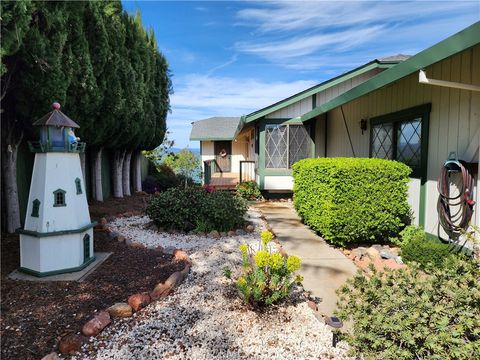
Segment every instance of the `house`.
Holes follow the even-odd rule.
[[[292,191],[293,179],[291,175],[291,165],[296,161],[307,157],[318,156],[322,153],[315,145],[322,146],[316,139],[324,129],[320,123],[318,128],[315,120],[303,124],[299,117],[342,93],[362,83],[389,68],[408,58],[404,54],[381,59],[377,59],[355,69],[317,85],[269,106],[242,117],[214,117],[198,121],[192,123],[190,141],[200,141],[201,157],[205,184],[211,184],[218,188],[232,189],[239,182],[247,180],[257,180],[261,190],[287,192]]]
[[[412,57],[398,59],[392,64],[384,65],[378,60],[376,70],[365,71],[363,75],[348,73],[263,109],[242,117],[240,127],[253,126],[255,137],[255,178],[262,190],[292,190],[291,164],[298,159],[309,157],[375,157],[399,160],[411,166],[413,170],[409,187],[409,199],[416,223],[423,226],[429,234],[439,234],[439,221],[437,211],[438,196],[437,181],[445,161],[451,158],[465,161],[476,176],[473,189],[475,204],[473,223],[480,224],[478,209],[480,178],[478,170],[480,134],[480,21]],[[362,67],[353,71],[360,72]]]

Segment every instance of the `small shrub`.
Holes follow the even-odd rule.
[[[364,359],[472,359],[480,356],[480,270],[479,263],[461,258],[447,258],[443,267],[433,270],[431,274],[425,274],[416,265],[406,270],[388,271],[384,273],[378,273],[373,270],[373,274],[368,278],[358,274],[339,290],[338,316],[345,320],[353,320],[353,331],[346,337],[351,349]]]
[[[397,235],[410,221],[411,210],[407,200],[408,181],[411,170],[406,164],[390,160],[359,158],[317,158],[298,161],[293,165],[294,187],[294,204],[297,211],[307,225],[320,233],[328,242],[344,246],[349,243],[388,242],[389,238]]]
[[[146,209],[147,215],[154,221],[157,226],[167,229],[173,229],[187,231],[195,229],[199,231],[207,232],[212,230],[225,231],[243,226],[244,222],[244,217],[247,208],[244,202],[227,192],[217,191],[210,193],[204,189],[199,187],[171,188],[163,192],[152,198]]]
[[[253,307],[268,305],[278,302],[288,296],[295,283],[303,280],[298,276],[293,280],[292,278],[295,271],[299,270],[301,266],[301,262],[299,258],[295,256],[291,256],[285,257],[278,253],[270,253],[268,250],[268,244],[273,238],[273,234],[266,230],[261,234],[262,242],[262,246],[260,250],[254,253],[249,253],[249,247],[245,244],[241,245],[240,249],[243,259],[242,263],[243,275],[236,280],[236,285],[242,295],[244,302]]]
[[[159,191],[160,191],[160,184],[156,177],[155,176],[149,175],[143,180],[142,185],[142,190],[148,193],[149,194],[153,194]]]
[[[237,196],[238,196],[246,200],[257,200],[262,198],[262,196],[257,184],[255,181],[245,181],[238,184],[237,183],[236,190]]]
[[[420,264],[421,268],[426,269],[432,267],[439,267],[443,265],[445,258],[456,255],[452,255],[452,247],[437,240],[437,241],[428,239],[424,230],[419,227],[411,225],[406,227],[400,234],[401,244],[401,253],[402,259],[409,263],[416,262]]]
[[[172,169],[164,164],[160,164],[157,168],[157,172],[154,177],[156,178],[160,187],[160,191],[164,191],[168,189],[173,187],[177,187],[181,184],[181,180],[175,173]]]

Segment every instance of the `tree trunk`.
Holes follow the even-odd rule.
[[[125,154],[125,150],[115,150],[114,156],[113,173],[113,196],[117,198],[123,198],[122,174],[123,172],[123,161]]]
[[[132,151],[127,151],[124,158],[123,165],[122,184],[123,182],[123,193],[126,197],[131,195],[131,190],[130,173],[131,169],[130,164],[131,163]]]
[[[83,178],[83,183],[86,184],[86,154],[87,153],[83,152],[79,154],[80,158],[81,167]]]
[[[21,227],[20,211],[19,204],[17,182],[17,172],[16,172],[18,148],[21,141],[22,136],[18,142],[16,143],[6,145],[6,151],[4,151],[2,163],[3,184],[4,192],[4,199],[6,207],[6,227],[8,233],[14,233],[16,229]]]
[[[92,190],[92,194],[94,194],[94,199],[98,201],[102,201],[104,200],[103,196],[102,177],[102,158],[103,148],[100,148],[96,153],[94,159],[93,158],[94,168],[94,176],[91,177],[94,178],[94,190]]]
[[[143,191],[142,190],[141,167],[141,159],[142,155],[141,152],[135,152],[134,159],[134,167],[133,171],[134,175],[134,191],[137,192]]]

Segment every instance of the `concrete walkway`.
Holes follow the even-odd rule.
[[[347,279],[356,273],[357,268],[351,260],[344,256],[342,252],[330,246],[320,237],[302,223],[291,203],[281,202],[262,202],[254,205],[255,208],[261,211],[287,253],[291,255],[298,255],[302,261],[302,267],[299,273],[305,278],[303,284],[306,290],[311,291],[312,295],[324,300],[318,306],[320,312],[331,316],[336,306],[336,297],[335,290],[343,284]]]

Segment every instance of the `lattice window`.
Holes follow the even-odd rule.
[[[400,123],[397,132],[397,157],[396,155],[397,160],[402,162],[412,167],[413,168],[420,167],[421,163],[421,118],[417,118],[413,120]]]
[[[52,206],[57,207],[66,206],[65,199],[65,197],[66,191],[65,191],[61,189],[57,189],[57,190],[53,192],[54,196],[54,205]]]
[[[372,127],[371,155],[374,157],[384,159],[393,159],[393,152],[394,128],[392,123],[386,123],[382,124],[379,124]]]
[[[265,140],[266,168],[287,168],[288,164],[288,127],[285,125],[266,125],[265,132]]]
[[[76,193],[77,195],[82,194],[82,191],[81,180],[78,178],[75,179]]]
[[[312,148],[309,135],[307,130],[305,126],[289,126],[289,167],[291,167],[296,161],[310,157],[312,152]]]

